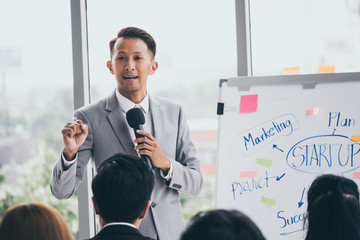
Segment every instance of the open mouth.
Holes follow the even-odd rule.
[[[124,79],[129,80],[133,80],[138,78],[138,76],[123,76]]]

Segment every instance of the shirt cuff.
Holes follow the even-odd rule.
[[[63,153],[61,153],[61,159],[64,172],[65,171],[67,170],[75,163],[77,159],[78,154],[77,152],[74,159],[70,161],[66,160],[66,159]]]
[[[169,159],[170,164],[170,168],[167,175],[166,176],[162,170],[160,170],[160,175],[167,181],[171,180],[172,176],[173,168],[172,161]]]

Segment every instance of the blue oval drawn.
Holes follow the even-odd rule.
[[[286,159],[287,164],[293,169],[302,172],[314,174],[325,173],[341,174],[352,171],[360,167],[360,142],[351,142],[351,138],[343,135],[319,135],[307,138],[300,141],[290,148],[287,154]]]

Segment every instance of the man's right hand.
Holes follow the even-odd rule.
[[[69,161],[73,160],[75,157],[79,147],[84,143],[88,134],[88,126],[81,121],[82,120],[78,120],[75,122],[69,123],[68,122],[62,130],[63,139],[64,145],[63,153],[66,160]]]

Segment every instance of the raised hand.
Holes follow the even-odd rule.
[[[82,120],[78,120],[75,122],[67,123],[62,130],[63,139],[64,145],[63,153],[66,160],[70,161],[74,159],[78,149],[85,141],[86,138],[88,134],[88,126],[81,121]]]

